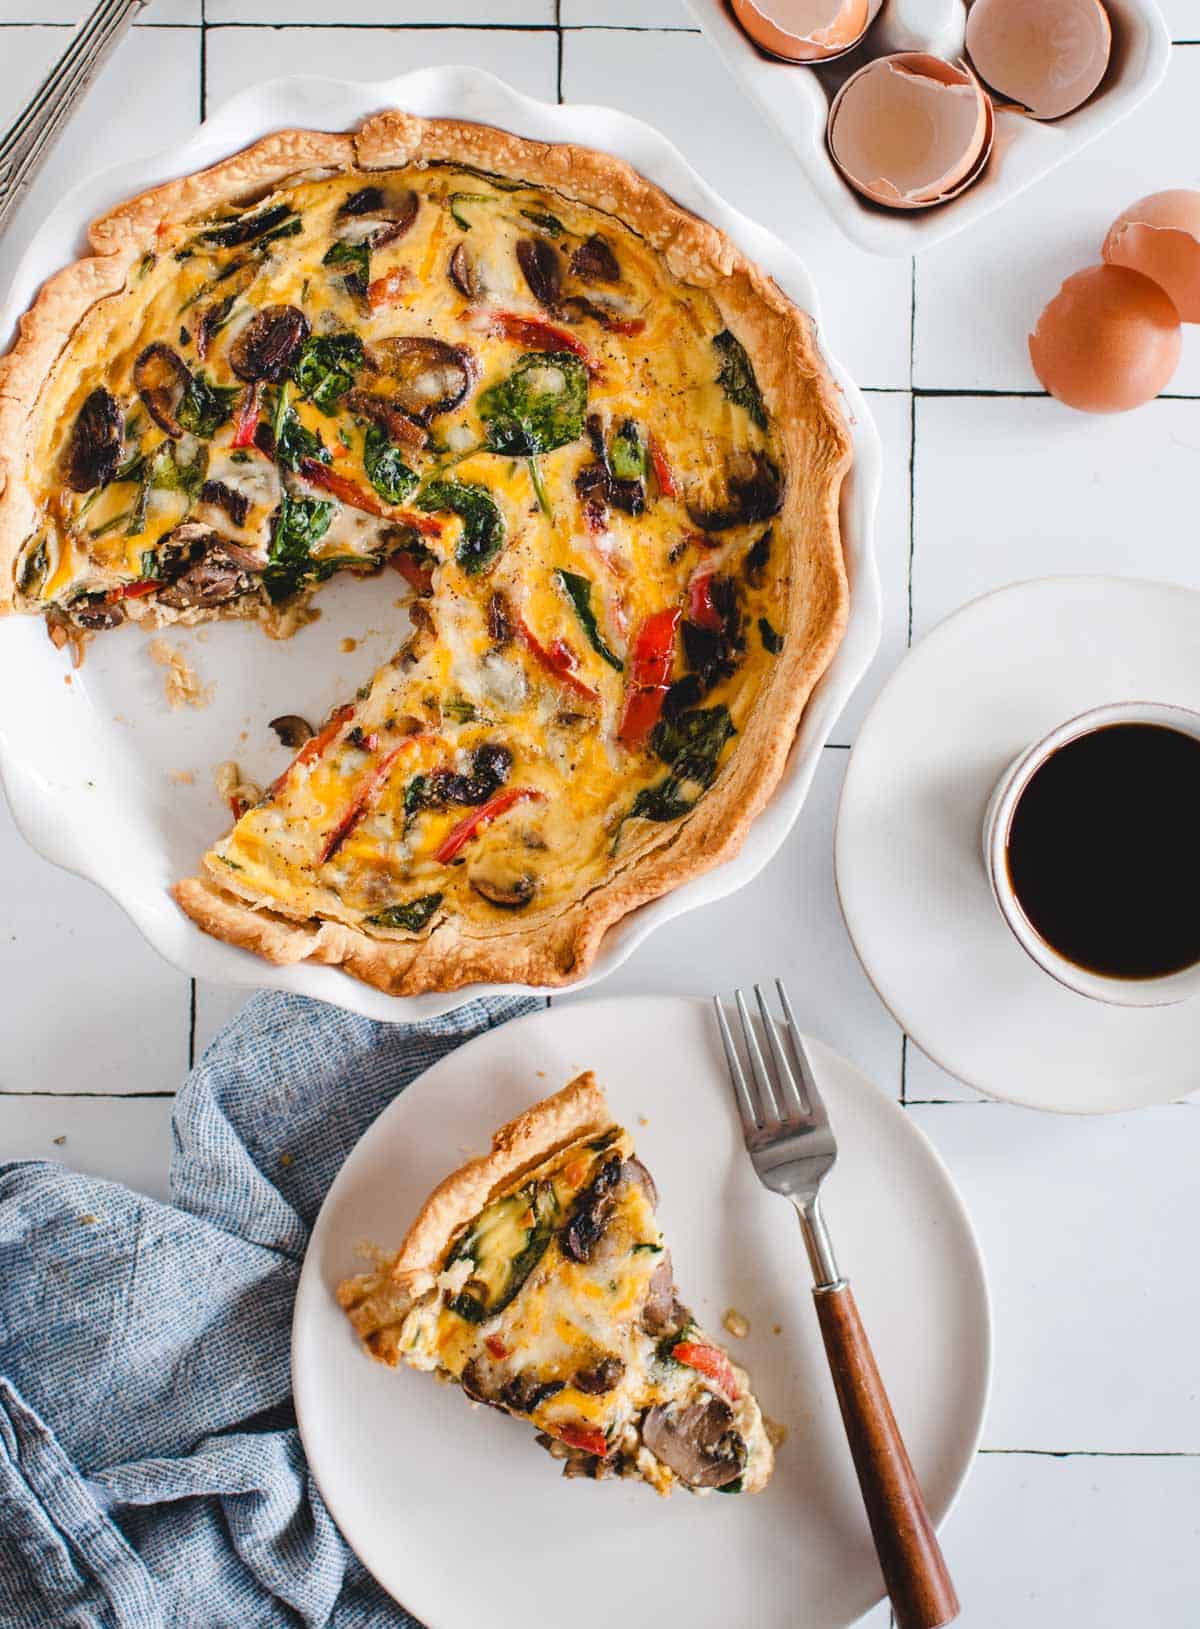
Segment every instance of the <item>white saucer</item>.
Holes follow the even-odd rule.
[[[981,857],[981,824],[988,799],[1001,772],[1019,751],[1060,722],[1093,706],[1127,700],[1172,702],[1200,708],[1200,593],[1175,585],[1117,577],[1062,576],[1011,585],[976,600],[941,623],[909,655],[881,693],[859,735],[848,766],[837,822],[834,857],[842,910],[857,953],[882,999],[923,1051],[953,1075],[991,1096],[1062,1113],[1112,1112],[1172,1101],[1200,1087],[1200,999],[1160,1008],[1117,1008],[1074,994],[1039,969],[1019,946],[993,903]]]
[[[679,998],[636,998],[561,1005],[500,1027],[451,1053],[405,1091],[360,1140],[331,1189],[313,1230],[295,1305],[292,1358],[297,1418],[314,1478],[345,1537],[383,1586],[432,1629],[521,1629],[569,1621],[574,1629],[686,1621],[690,1629],[844,1629],[882,1597],[882,1587],[812,1308],[808,1269],[792,1207],[759,1186],[743,1149],[710,1006]],[[396,1246],[428,1191],[509,1116],[562,1085],[582,1067],[593,1067],[656,1180],[681,1292],[715,1334],[731,1304],[751,1321],[749,1336],[730,1343],[751,1371],[765,1410],[788,1429],[769,1489],[751,1498],[659,1498],[643,1484],[564,1482],[521,1422],[468,1402],[427,1375],[385,1369],[362,1354],[332,1294],[340,1277],[360,1269],[359,1240]],[[814,1043],[814,1059],[841,1150],[826,1186],[828,1219],[935,1520],[944,1516],[972,1463],[985,1408],[990,1362],[990,1319],[982,1263],[971,1227],[945,1167],[904,1112],[841,1059]]]

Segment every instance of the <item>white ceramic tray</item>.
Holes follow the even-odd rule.
[[[212,786],[212,767],[232,756],[250,779],[265,785],[286,761],[266,722],[284,711],[322,717],[400,644],[408,623],[379,579],[333,581],[321,592],[321,619],[287,643],[270,642],[257,629],[233,622],[168,637],[186,651],[204,684],[216,682],[210,707],[167,712],[162,675],[144,650],[151,636],[129,629],[92,643],[84,667],[66,683],[67,661],[50,644],[40,618],[10,618],[0,629],[0,771],[18,826],[40,854],[106,889],[164,958],[190,975],[223,983],[303,992],[373,1018],[415,1022],[508,987],[477,985],[463,992],[400,998],[382,994],[332,968],[308,965],[282,968],[201,933],[176,907],[168,892],[171,881],[189,873],[229,819]],[[352,127],[373,111],[393,104],[423,115],[453,114],[496,124],[533,138],[589,144],[619,154],[693,210],[725,229],[805,310],[817,314],[814,288],[802,264],[778,239],[719,199],[664,137],[637,119],[600,107],[551,106],[525,97],[487,73],[463,67],[424,69],[390,81],[358,84],[310,76],[269,81],[230,100],[183,146],[85,181],[64,198],[32,239],[0,315],[0,342],[5,343],[43,278],[82,251],[86,220],[143,187],[211,162],[273,129],[292,124],[335,130]],[[831,357],[852,428],[856,461],[843,490],[841,521],[851,587],[850,623],[842,646],[807,707],[781,784],[736,859],[634,913],[609,933],[587,980],[591,984],[621,964],[656,925],[746,885],[777,851],[799,814],[823,746],[840,711],[874,656],[880,633],[880,592],[871,539],[881,471],[879,439],[862,396]],[[347,637],[358,641],[353,655],[340,649]],[[171,776],[190,771],[190,785]]]
[[[1125,117],[1157,88],[1165,74],[1170,52],[1170,34],[1154,0],[1103,0],[1113,26],[1113,53],[1108,72],[1097,93],[1082,108],[1054,122],[1040,122],[1012,112],[997,112],[994,151],[982,178],[956,198],[927,210],[896,212],[869,203],[843,180],[830,158],[825,137],[829,106],[840,85],[873,55],[871,29],[859,47],[820,70],[776,61],[760,52],[739,27],[726,0],[686,0],[703,31],[745,89],[779,129],[827,211],[848,238],[866,250],[884,256],[910,255],[940,243],[1016,196]]]

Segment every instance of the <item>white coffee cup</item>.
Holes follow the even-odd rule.
[[[1098,707],[1071,718],[1025,749],[1002,774],[989,801],[983,824],[983,858],[995,902],[1017,941],[1037,965],[1067,988],[1092,999],[1123,1006],[1150,1007],[1175,1004],[1200,993],[1200,963],[1158,977],[1132,978],[1103,975],[1080,966],[1056,951],[1033,926],[1014,891],[1007,861],[1007,847],[1014,814],[1023,794],[1036,772],[1066,743],[1105,727],[1122,724],[1158,725],[1200,740],[1200,713],[1177,705],[1134,701]]]

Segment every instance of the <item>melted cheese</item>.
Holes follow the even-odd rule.
[[[749,580],[743,563],[763,524],[698,534],[681,497],[666,496],[647,474],[645,511],[636,517],[611,504],[598,531],[589,527],[575,478],[596,456],[584,436],[537,459],[550,515],[543,513],[527,461],[480,451],[457,457],[449,447],[484,443],[481,393],[509,375],[532,345],[497,326],[496,312],[549,321],[517,269],[516,242],[539,235],[530,216],[555,217],[561,229],[544,241],[564,266],[564,289],[634,317],[635,334],[585,316],[568,329],[593,360],[586,407],[609,435],[628,418],[663,450],[682,495],[736,452],[769,453],[772,439],[718,385],[720,312],[705,291],[680,283],[644,241],[615,221],[556,193],[495,189],[485,177],[439,166],[392,175],[349,175],[297,183],[252,208],[288,205],[300,229],[262,247],[208,248],[193,224],[163,227],[159,252],[136,269],[125,292],[99,302],[81,322],[42,395],[27,474],[51,568],[26,605],[64,607],[78,594],[114,593],[147,571],[144,557],[190,512],[265,559],[282,489],[330,503],[330,525],[314,549],[315,560],[375,559],[388,523],[271,464],[258,454],[234,451],[229,421],[206,444],[208,475],[238,489],[251,503],[242,527],[177,491],[152,491],[139,531],[121,526],[138,490],[129,480],[87,495],[64,490],[60,475],[73,426],[88,392],[103,384],[141,428],[136,450],[151,455],[165,439],[137,403],[133,362],[149,342],[167,342],[214,387],[237,388],[229,351],[245,323],[264,305],[298,305],[316,334],[353,331],[368,348],[396,335],[434,338],[471,349],[479,378],[461,406],[433,420],[430,448],[403,450],[413,471],[485,487],[504,518],[506,545],[486,573],[470,576],[455,559],[465,522],[441,512],[439,536],[423,539],[435,557],[432,633],[375,676],[322,756],[295,767],[210,855],[210,864],[233,891],[296,918],[329,917],[397,937],[429,929],[404,925],[403,906],[435,898],[481,933],[503,931],[513,918],[471,884],[501,875],[532,889],[523,926],[599,883],[625,851],[654,835],[625,825],[638,792],[662,784],[668,770],[650,751],[618,741],[637,629],[664,606],[687,608],[689,580],[714,565],[736,581],[744,648],[700,702],[724,708],[740,731],[774,659],[763,631],[786,623],[785,547],[772,547],[766,567]],[[415,187],[421,203],[410,231],[370,256],[371,279],[394,278],[401,297],[372,310],[323,259],[345,224],[339,208],[363,184]],[[494,742],[513,753],[508,785],[535,794],[504,811],[447,865],[436,854],[469,807],[411,808],[413,779],[464,763],[475,748]],[[324,442],[337,475],[369,493],[363,424],[347,413],[327,415],[291,391],[302,424]],[[497,649],[487,606],[498,593],[543,650],[564,650],[594,703],[555,675],[518,633]],[[620,267],[619,283],[592,286],[570,276],[570,253],[599,231]],[[599,631],[622,671],[593,647],[557,573],[586,576]],[[446,274],[457,247],[469,254],[482,294],[469,303]],[[201,358],[196,350],[202,314],[230,294],[233,308]],[[484,193],[490,202],[466,207],[467,232],[452,217],[452,194]],[[331,839],[351,813],[353,827],[329,854]],[[400,581],[389,573],[381,592],[393,598]]]

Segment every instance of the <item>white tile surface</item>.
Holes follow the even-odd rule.
[[[1200,1107],[1186,1103],[1110,1117],[1051,1116],[1002,1104],[963,1104],[913,1106],[909,1111],[952,1169],[978,1233],[992,1283],[996,1346],[993,1391],[983,1438],[984,1447],[1200,1453],[1200,1396],[1195,1367],[1195,1175],[1200,1154]]]
[[[473,29],[289,28],[285,30],[218,26],[207,30],[207,107],[212,110],[224,99],[265,77],[315,72],[355,80],[380,79],[434,64],[466,64],[490,70],[529,95],[555,100],[557,43],[553,30],[481,30]]]
[[[1102,241],[1114,217],[1139,197],[1165,188],[1200,184],[1200,145],[1181,134],[1194,127],[1200,95],[1200,46],[1175,50],[1165,84],[1150,101],[1071,162],[961,236],[919,258],[917,262],[914,381],[921,388],[1039,389],[1028,355],[1027,335],[1066,276],[1099,260]],[[1185,326],[1183,358],[1170,387],[1173,392],[1200,393],[1200,329]],[[1189,0],[1199,20],[1200,2]]]
[[[1132,414],[1104,417],[1076,414],[1048,398],[919,398],[915,484],[914,639],[967,600],[1001,584],[1054,572],[1115,572],[1197,584],[1200,571],[1193,526],[1200,441],[1200,400],[1159,400]]]
[[[72,25],[94,9],[91,0],[41,0],[0,0],[0,24],[49,24]],[[155,25],[198,26],[202,19],[202,0],[151,0],[135,19],[134,27]],[[68,36],[64,33],[60,50],[65,46]]]
[[[334,10],[321,0],[206,0],[206,18],[209,23],[264,23],[295,26],[340,24],[415,25],[485,24],[496,27],[536,24],[546,26],[554,24],[555,0],[448,0],[444,5],[437,0],[418,0],[415,4],[399,7],[394,0],[346,0]]]
[[[773,230],[795,248],[811,270],[821,300],[823,333],[860,385],[908,387],[909,379],[910,268],[908,262],[883,260],[856,250],[832,227],[788,149],[738,88],[714,49],[700,35],[586,30],[565,33],[563,47],[563,95],[566,100],[605,103],[644,118],[666,134],[726,199]]]
[[[1154,1460],[1077,1457],[1059,1459],[1020,1455],[983,1455],[944,1531],[947,1554],[964,1608],[958,1629],[1192,1629],[1196,1621],[1197,1511],[1200,1507],[1200,1460]]]
[[[107,1097],[80,1098],[9,1096],[0,1094],[0,1149],[4,1160],[30,1159],[56,1162],[88,1175],[133,1186],[137,1191],[158,1198],[167,1198],[167,1173],[171,1151],[171,1098],[116,1099]]]
[[[1200,9],[1196,4],[1196,0],[1159,0],[1159,6],[1167,22],[1173,39],[1177,41],[1200,41]]]
[[[601,25],[608,27],[626,27],[639,29],[662,28],[697,28],[695,21],[683,0],[610,0],[602,7],[585,0],[561,0],[561,22],[564,27],[581,27]]]
[[[198,121],[200,105],[200,31],[186,28],[135,28],[118,46],[90,90],[0,242],[0,286],[6,285],[30,232],[62,194],[84,177],[126,158],[154,152],[185,137]],[[23,106],[63,48],[66,36],[62,29],[13,27],[0,30],[3,71],[0,75],[0,120],[6,124]]]

